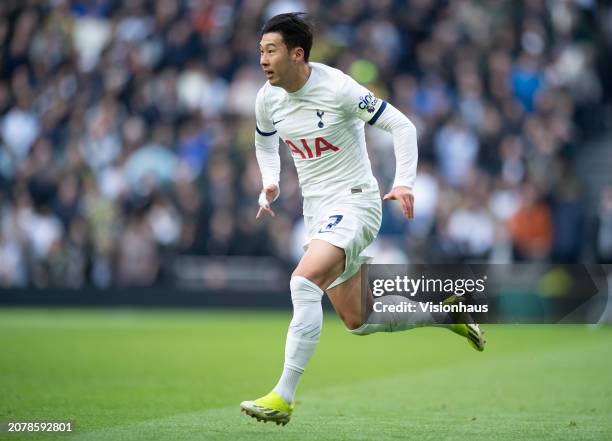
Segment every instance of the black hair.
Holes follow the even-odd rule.
[[[301,47],[304,51],[304,59],[307,63],[308,61],[313,41],[313,35],[312,26],[306,17],[306,13],[301,12],[299,13],[285,13],[274,16],[267,21],[262,28],[261,35],[268,33],[275,32],[281,34],[284,42],[288,49],[291,50],[297,47]]]

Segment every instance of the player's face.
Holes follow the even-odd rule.
[[[276,86],[282,86],[290,75],[293,65],[290,52],[284,42],[281,33],[271,32],[263,35],[260,44],[260,64],[270,84]]]

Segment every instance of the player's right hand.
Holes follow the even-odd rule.
[[[269,185],[264,188],[260,194],[258,202],[260,207],[255,218],[259,219],[264,212],[267,212],[271,217],[275,217],[275,213],[270,207],[271,203],[278,197],[280,190],[277,185]]]

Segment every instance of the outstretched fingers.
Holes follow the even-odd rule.
[[[267,212],[269,216],[274,217],[275,217],[275,215],[274,211],[270,208],[260,207],[257,213],[256,218],[256,219],[260,219],[264,212]]]
[[[414,196],[411,194],[406,194],[408,195],[403,195],[401,200],[402,208],[404,215],[408,220],[413,219],[413,214]]]

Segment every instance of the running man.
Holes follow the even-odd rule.
[[[326,292],[337,313],[350,332],[356,335],[401,331],[424,325],[443,326],[466,338],[475,349],[483,351],[485,343],[481,329],[467,317],[461,317],[466,324],[456,324],[457,318],[444,313],[434,316],[430,313],[390,314],[382,319],[376,313],[361,315],[361,264],[369,259],[361,253],[376,237],[380,227],[382,214],[379,189],[366,150],[364,122],[392,133],[396,160],[395,180],[391,191],[382,200],[397,200],[405,217],[412,220],[414,199],[411,191],[415,180],[418,154],[416,129],[409,119],[390,104],[378,98],[343,72],[323,64],[308,62],[313,39],[311,27],[300,12],[273,16],[262,28],[260,46],[260,63],[268,80],[258,93],[255,106],[256,118],[255,147],[263,184],[257,218],[265,214],[275,216],[270,204],[278,198],[280,169],[279,138],[287,145],[294,160],[304,200],[303,211],[307,235],[306,250],[290,280],[293,314],[286,341],[284,367],[279,382],[269,394],[253,401],[243,401],[240,406],[245,413],[261,421],[272,421],[284,425],[290,421],[297,385],[318,342],[322,325],[322,297]],[[385,296],[378,300],[394,302],[396,296]]]

